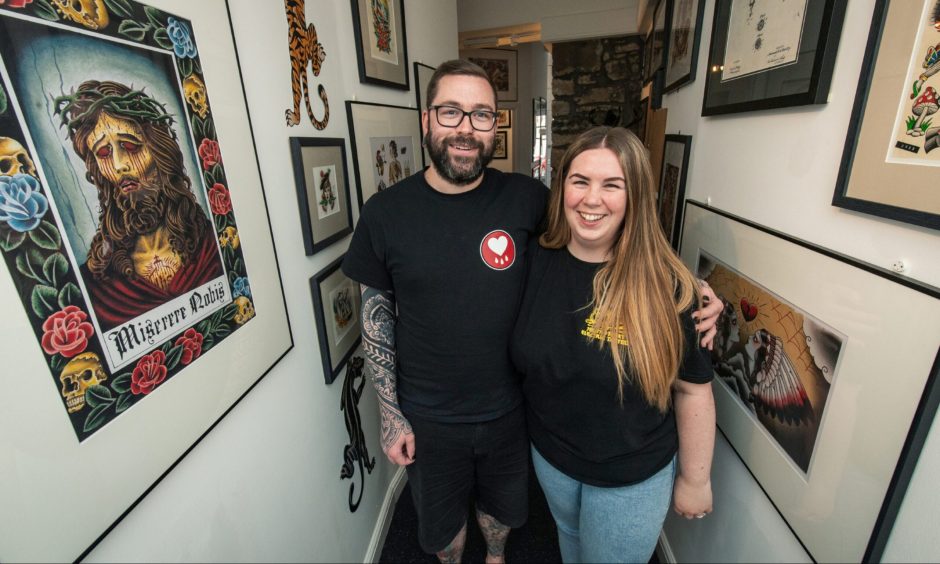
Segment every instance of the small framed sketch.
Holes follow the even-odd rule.
[[[847,0],[796,0],[785,2],[774,0],[755,0],[748,2],[716,0],[702,114],[704,116],[822,103],[827,101]]]
[[[352,232],[352,216],[350,202],[350,192],[346,167],[345,140],[341,138],[322,138],[290,137],[290,143],[299,209],[306,255],[312,255]]]
[[[508,138],[507,131],[497,131],[495,135],[494,146],[493,159],[508,159]]]
[[[694,81],[698,57],[705,0],[673,0],[671,9],[667,49],[668,54],[665,66],[665,83],[664,92],[669,92]]]
[[[416,107],[419,109],[417,118],[419,122],[419,129],[420,131],[421,113],[431,101],[426,100],[427,88],[431,78],[437,68],[415,61],[414,66],[415,94],[416,96]],[[422,169],[430,165],[430,157],[427,152],[426,148],[422,147]]]
[[[666,59],[668,47],[667,40],[668,29],[667,6],[668,0],[658,0],[654,9],[653,16],[653,24],[649,34],[646,40],[646,45],[649,50],[649,63],[645,80],[652,80],[657,71],[663,68]]]
[[[416,172],[416,150],[421,148],[420,112],[414,108],[372,103],[347,101],[346,106],[360,209],[372,195],[389,187]]]
[[[511,113],[512,113],[510,109],[497,109],[497,128],[511,128]]]
[[[360,304],[360,294],[358,284],[344,275],[340,267],[345,255],[342,255],[310,279],[310,284],[316,320],[322,363],[326,384],[331,384],[342,370],[344,365],[361,341]]]
[[[517,101],[517,52],[513,50],[489,49],[470,49],[460,51],[460,58],[468,60],[482,67],[487,73],[496,88],[498,101]]]
[[[360,82],[380,85],[403,90],[410,90],[403,0],[351,0],[354,30]]]
[[[684,135],[666,134],[665,139],[663,161],[660,185],[657,202],[660,221],[667,239],[676,250],[678,250],[684,204],[688,164],[692,140],[691,136]]]
[[[937,176],[940,165],[940,106],[937,93],[940,89],[940,74],[936,74],[940,61],[936,45],[940,44],[940,9],[935,1],[888,2],[879,0],[875,7],[870,34],[832,203],[836,206],[901,222],[940,230],[940,193],[937,189]]]

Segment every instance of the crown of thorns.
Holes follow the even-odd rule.
[[[77,90],[55,98],[55,113],[61,116],[61,124],[68,127],[69,131],[74,130],[81,121],[99,110],[103,110],[117,117],[123,117],[150,122],[156,124],[170,126],[174,121],[173,117],[166,111],[165,106],[147,95],[141,90],[133,90],[123,95],[106,95],[96,88]],[[76,105],[89,100],[95,100],[83,111],[76,114]]]

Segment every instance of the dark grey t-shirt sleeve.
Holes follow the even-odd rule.
[[[364,285],[384,291],[393,291],[392,281],[385,262],[386,250],[386,241],[380,220],[375,211],[374,206],[370,206],[371,200],[364,205],[350,244],[342,264],[342,270],[349,278]]]

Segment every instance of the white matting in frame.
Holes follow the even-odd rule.
[[[933,399],[940,331],[940,290],[894,277],[885,271],[758,226],[691,200],[686,207],[681,250],[682,260],[693,270],[704,252],[843,336],[837,371],[827,398],[807,473],[803,472],[726,386],[714,382],[718,426],[800,542],[815,561],[859,561],[873,556],[872,547],[886,540],[894,517],[882,518],[883,508],[899,504],[907,484],[899,469],[915,463],[918,452],[905,443],[931,421],[933,413],[919,414],[918,406],[928,392]]]
[[[126,512],[291,348],[292,342],[263,190],[225,0],[148,0],[147,4],[189,20],[197,46],[203,49],[200,59],[233,204],[237,211],[240,240],[249,272],[256,317],[195,360],[186,369],[83,442],[77,440],[37,342],[21,338],[32,331],[8,270],[0,266],[0,305],[5,313],[0,318],[0,355],[13,361],[14,370],[3,370],[0,379],[7,400],[0,412],[0,545],[0,561],[69,561],[81,559]],[[111,13],[113,24],[119,15]]]

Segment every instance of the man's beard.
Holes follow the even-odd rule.
[[[482,141],[472,136],[458,135],[442,138],[436,144],[432,137],[429,130],[424,139],[424,143],[434,167],[440,176],[457,186],[462,186],[470,184],[478,179],[483,173],[486,166],[491,162],[495,148],[495,142],[488,149]],[[447,149],[452,144],[475,147],[479,150],[476,157],[458,157],[450,158]]]
[[[114,187],[114,205],[121,212],[120,216],[126,232],[130,236],[137,236],[150,233],[157,229],[162,224],[167,202],[167,196],[163,189],[159,186],[158,175],[154,174],[145,179],[139,180],[139,186],[132,192],[126,193],[119,187]]]

